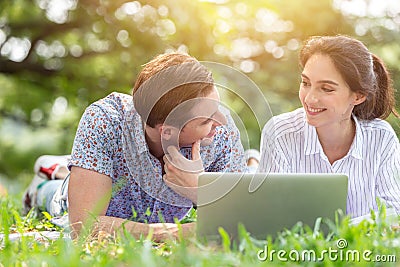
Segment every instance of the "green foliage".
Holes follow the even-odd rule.
[[[264,240],[253,239],[248,233],[243,225],[238,225],[239,243],[233,243],[224,229],[220,228],[221,242],[205,244],[194,238],[187,239],[180,241],[167,241],[163,243],[155,243],[150,241],[148,236],[137,240],[128,234],[112,237],[108,235],[88,236],[72,241],[63,234],[62,229],[56,227],[50,223],[51,216],[44,214],[38,219],[29,214],[25,218],[19,215],[19,207],[15,198],[8,197],[0,199],[1,214],[0,219],[0,266],[280,266],[290,264],[290,266],[396,266],[395,260],[400,257],[400,231],[393,230],[385,216],[385,210],[383,205],[379,213],[373,215],[371,219],[362,221],[359,225],[351,226],[347,217],[342,221],[331,222],[318,219],[313,230],[299,223],[288,229],[281,232],[273,239],[270,235]],[[31,236],[24,236],[16,240],[9,240],[8,233],[19,233],[40,232],[45,230],[57,230],[62,232],[58,239],[35,239]],[[375,260],[380,256],[385,258],[387,262],[367,261],[363,255]],[[326,235],[320,230],[324,227],[328,227],[330,234]],[[190,215],[195,221],[195,211]]]
[[[113,91],[129,93],[141,66],[159,53],[174,50],[185,51],[203,61],[215,61],[239,69],[256,83],[266,98],[273,114],[277,114],[292,110],[300,105],[297,95],[299,81],[298,52],[302,42],[311,35],[334,34],[339,33],[355,36],[367,44],[372,51],[383,58],[392,72],[395,88],[400,86],[399,42],[400,36],[396,30],[398,23],[396,16],[388,12],[380,17],[357,16],[344,12],[337,6],[344,1],[269,0],[248,2],[237,0],[219,1],[149,0],[131,1],[127,0],[109,1],[92,0],[62,1],[66,5],[59,5],[54,13],[52,1],[0,1],[0,150],[0,177],[8,180],[23,179],[30,173],[35,159],[42,154],[69,154],[80,116],[87,105]],[[260,128],[246,105],[233,96],[227,96],[225,102],[230,103],[244,124],[249,141],[246,147],[259,148]],[[390,122],[399,134],[399,119],[390,118]],[[249,90],[248,97],[253,97]]]

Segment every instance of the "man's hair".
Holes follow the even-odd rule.
[[[149,127],[154,127],[158,124],[163,123],[174,108],[188,100],[200,97],[205,97],[213,90],[214,86],[211,73],[194,58],[186,54],[178,53],[165,53],[157,56],[145,65],[139,74],[135,83],[132,94],[134,98],[135,106],[139,114]],[[192,74],[191,72],[180,71],[179,66],[186,66],[181,64],[194,65],[197,73],[202,72],[195,80],[190,82]],[[177,80],[183,80],[189,82],[181,83],[177,83],[178,86],[169,89],[167,84],[172,84]],[[151,78],[156,79],[157,82],[149,83]],[[150,102],[147,95],[151,95],[153,99]],[[174,71],[167,71],[173,67]],[[149,93],[147,90],[153,90]],[[150,84],[153,86],[148,86]]]

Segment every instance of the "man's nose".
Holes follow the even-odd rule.
[[[222,112],[218,111],[214,114],[214,115],[212,119],[214,121],[214,125],[217,126],[219,126],[227,124],[227,120],[225,116]]]

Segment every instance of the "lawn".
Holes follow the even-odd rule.
[[[270,236],[264,240],[255,240],[250,237],[243,226],[239,226],[240,242],[232,244],[225,231],[221,229],[221,242],[217,244],[207,244],[200,242],[194,238],[180,241],[171,241],[163,243],[154,243],[149,236],[138,240],[127,234],[113,237],[105,234],[95,236],[87,235],[77,240],[72,240],[59,228],[53,225],[48,214],[42,214],[39,218],[31,213],[24,217],[19,216],[21,207],[18,197],[7,196],[0,199],[1,212],[0,217],[0,266],[159,266],[284,266],[400,266],[400,236],[400,232],[392,229],[385,217],[385,208],[381,207],[381,212],[370,220],[366,220],[355,226],[350,226],[348,218],[335,222],[317,220],[315,228],[311,229],[298,224],[291,229],[282,231],[273,241]],[[38,238],[27,236],[12,240],[8,238],[9,234],[33,232],[50,233],[47,231],[61,231],[60,238],[53,239],[44,237]],[[330,234],[324,235],[319,230],[322,225],[329,228]],[[186,221],[196,220],[196,215],[194,211]]]

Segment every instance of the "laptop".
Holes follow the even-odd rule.
[[[253,238],[265,240],[269,234],[274,238],[280,230],[291,229],[299,221],[313,229],[317,218],[327,218],[335,222],[336,211],[340,209],[345,213],[346,207],[348,177],[343,174],[297,174],[259,173],[255,174],[245,173],[204,173],[199,176],[198,200],[197,207],[197,235],[200,239],[211,240],[219,240],[218,228],[222,227],[230,236],[232,240],[237,238],[238,223],[242,223]]]

